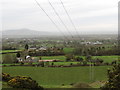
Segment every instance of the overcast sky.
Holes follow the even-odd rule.
[[[77,29],[77,30],[80,34],[93,33],[117,33],[118,29],[118,5],[117,5],[119,0],[62,0],[69,14]],[[35,1],[36,0],[1,0],[2,4],[2,26],[3,30],[7,30],[16,29],[26,28],[39,31],[40,31],[59,32],[42,10],[39,8]],[[50,1],[53,5],[59,14],[71,33],[75,33],[75,31],[68,18],[60,2],[60,0],[50,0]],[[68,32],[67,32],[54,12],[48,2],[48,0],[37,0],[41,5],[44,9],[54,21],[61,29],[64,33],[68,34]]]

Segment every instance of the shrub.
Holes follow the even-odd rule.
[[[87,65],[87,61],[83,61],[83,64],[84,66]]]
[[[72,64],[74,63],[70,63],[70,66],[74,65]]]
[[[21,66],[24,65],[24,62],[21,62],[20,64]]]
[[[55,63],[50,64],[53,66],[54,64]]]
[[[103,64],[105,65],[109,65],[109,63],[107,62],[105,63]]]
[[[6,73],[2,73],[2,80],[4,81],[8,81],[13,78],[8,74]]]
[[[39,65],[42,67],[44,67],[44,62],[39,62]]]
[[[8,85],[13,87],[14,88],[21,88],[32,89],[36,89],[34,90],[38,89],[42,90],[42,87],[38,86],[38,83],[34,80],[31,79],[33,78],[21,76],[17,76],[8,81]]]
[[[116,65],[112,68],[114,69],[108,70],[108,80],[104,86],[100,88],[102,88],[102,90],[107,90],[105,89],[112,90],[114,89],[119,90],[120,88],[120,64]]]
[[[117,64],[117,61],[115,60],[111,62],[111,65],[113,65]]]

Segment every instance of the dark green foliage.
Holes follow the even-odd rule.
[[[23,63],[22,61],[20,64],[21,66],[25,64]]]
[[[54,64],[55,63],[50,64],[53,66]]]
[[[66,57],[66,61],[73,61],[75,58],[73,54],[67,54]]]
[[[28,44],[26,44],[25,47],[26,50],[30,49],[29,48]]]
[[[91,55],[88,55],[85,57],[86,61],[91,61],[92,57]]]
[[[82,47],[77,47],[75,48],[73,53],[76,55],[81,55],[85,56],[88,55],[97,56],[110,55],[119,55],[118,51],[119,52],[117,45],[116,47],[114,46],[110,47],[100,46],[90,46],[86,47],[88,46],[84,47],[86,46],[80,46]]]
[[[74,63],[70,63],[71,67],[73,64]]]
[[[43,59],[41,58],[43,57],[39,57],[39,60]]]
[[[16,57],[20,58],[19,57],[21,56],[19,52],[16,54]]]
[[[83,61],[83,64],[84,66],[87,65],[87,61]]]
[[[119,89],[120,89],[120,64],[117,64],[119,65],[115,65],[111,70],[108,70],[108,80],[104,86],[102,88],[103,90],[110,89],[108,90],[113,90],[114,88]]]
[[[104,62],[102,59],[97,58],[95,61],[96,63],[100,63],[100,64]]]
[[[113,65],[117,64],[117,61],[115,60],[110,63]]]
[[[79,57],[74,58],[76,59],[76,61],[82,62],[84,59],[83,58],[78,56]]]

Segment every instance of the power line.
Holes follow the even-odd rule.
[[[69,30],[66,25],[61,18],[52,4],[49,0],[48,1],[49,3],[55,13],[58,17],[61,22],[65,28],[71,36],[73,39],[73,36]]]
[[[63,0],[60,0],[61,3],[69,19],[76,32],[77,35],[79,36],[77,29],[70,16],[67,10],[62,1]]]
[[[42,7],[38,1],[36,0],[35,1],[40,8],[46,15],[54,25],[59,31],[59,32],[63,34],[63,35],[67,40],[67,38],[64,34],[56,24],[52,19]]]

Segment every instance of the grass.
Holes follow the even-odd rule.
[[[47,60],[56,59],[60,60],[65,61],[66,57],[64,56],[42,56],[42,60]]]
[[[94,58],[99,58],[104,60],[104,62],[109,62],[110,63],[115,60],[118,60],[118,56],[94,56],[91,58],[96,59]],[[66,57],[64,56],[42,56],[42,60],[55,59],[56,59],[60,60],[65,61]],[[84,56],[80,56],[84,58],[86,57]]]
[[[110,63],[115,60],[118,60],[118,56],[94,56],[91,58],[96,59],[94,58],[99,58],[104,60],[104,62],[106,62]],[[63,61],[67,60],[66,59],[66,57],[64,56],[42,56],[42,60],[48,60],[57,59]],[[78,62],[54,62],[54,65],[70,65],[72,63],[73,64],[77,64]],[[35,57],[35,61],[38,61],[39,59],[39,57]],[[10,65],[13,63],[9,63],[7,64],[1,64],[4,65]],[[0,55],[0,61],[2,61],[2,55]],[[85,57],[84,56],[80,56],[83,57],[85,60]],[[48,64],[51,65],[51,62]],[[15,64],[18,65],[20,64]],[[4,57],[4,54],[3,55]]]
[[[54,62],[54,65],[70,65],[72,63],[73,64],[77,64],[79,62]],[[51,65],[53,63],[51,62],[48,64]]]
[[[109,62],[110,63],[115,60],[118,60],[118,56],[93,56],[93,58],[97,58],[105,60],[103,61],[105,62]]]
[[[72,53],[74,50],[74,48],[64,48],[63,50],[65,54]]]
[[[90,76],[89,71],[89,67],[87,66],[75,67],[63,68],[59,68],[37,67],[31,67],[20,66],[16,67],[3,67],[3,72],[8,73],[9,73],[13,76],[20,75],[25,76],[29,76],[31,77],[38,82],[41,86],[49,88],[54,87],[61,87],[62,84],[66,85],[64,86],[68,86],[72,83],[81,82],[87,83],[90,83],[98,81],[107,80],[107,68],[110,68],[110,66],[95,66],[94,69],[94,79],[92,82],[89,78]]]
[[[1,50],[0,53],[6,53],[13,52],[22,51],[20,50]]]

